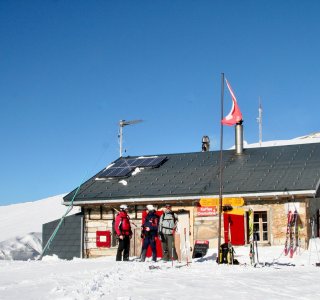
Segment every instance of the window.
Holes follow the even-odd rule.
[[[89,220],[100,220],[101,218],[101,207],[92,207],[94,208],[90,208],[88,209],[89,215]]]
[[[254,233],[254,237],[256,241],[263,242],[268,242],[268,235],[269,237],[268,230],[268,218],[267,211],[257,211],[259,212],[254,212],[253,229]]]
[[[112,208],[103,206],[101,207],[102,219],[105,220],[113,220],[114,218],[114,210]]]

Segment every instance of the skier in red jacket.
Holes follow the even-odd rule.
[[[119,239],[119,243],[116,257],[116,261],[128,261],[129,259],[130,244],[130,240],[132,236],[132,232],[130,223],[130,219],[128,215],[128,209],[127,205],[121,205],[120,208],[120,212],[116,215],[114,228],[117,235]],[[123,255],[123,260],[122,258]]]

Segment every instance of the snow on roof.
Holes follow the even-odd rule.
[[[320,143],[320,132],[315,132],[317,133],[311,133],[311,134],[287,140],[283,140],[263,141],[260,146],[260,142],[250,144],[245,141],[244,142],[244,148],[249,148],[268,147],[277,146],[290,145],[299,144],[316,143]],[[233,149],[236,147],[234,146],[233,146],[229,149]]]

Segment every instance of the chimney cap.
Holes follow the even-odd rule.
[[[209,151],[210,145],[210,140],[208,136],[206,135],[205,134],[202,138],[202,152],[204,152]]]

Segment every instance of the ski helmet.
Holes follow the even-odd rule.
[[[147,205],[146,208],[148,211],[154,211],[155,210],[154,206],[150,204],[151,205]]]
[[[124,204],[123,204],[121,205],[120,206],[120,210],[124,210],[128,209],[128,206]]]

